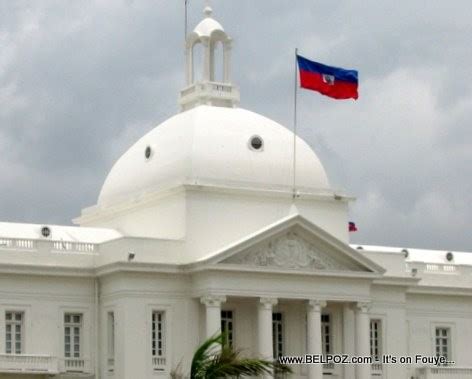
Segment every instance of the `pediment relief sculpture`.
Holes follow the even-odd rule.
[[[348,265],[337,260],[325,253],[321,252],[308,242],[302,238],[295,232],[290,232],[261,245],[230,257],[220,263],[240,264],[244,265],[273,267],[289,269],[328,270],[356,271],[361,270],[354,265]]]

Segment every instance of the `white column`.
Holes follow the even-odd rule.
[[[278,302],[276,298],[260,298],[258,310],[258,352],[261,358],[272,360],[273,358],[273,347],[272,324],[272,312],[273,308]]]
[[[321,316],[322,308],[326,306],[326,302],[318,300],[309,300],[307,306],[307,347],[308,349],[307,354],[314,355],[322,355],[321,323]],[[322,379],[323,375],[323,364],[310,364],[308,367],[308,379]]]
[[[343,353],[352,356],[355,354],[355,340],[356,336],[355,331],[355,316],[354,311],[351,303],[345,303],[343,306]],[[344,373],[344,379],[355,379],[355,367],[352,365],[343,365]]]
[[[370,356],[370,342],[369,331],[370,325],[369,310],[370,304],[361,302],[356,304],[356,356]],[[356,378],[361,379],[370,378],[371,374],[371,364],[357,364],[356,367]]]
[[[230,74],[231,68],[231,55],[232,41],[230,40],[223,44],[224,54],[224,71],[223,80],[226,84],[231,82],[231,72]]]
[[[204,37],[203,39],[202,37],[202,42],[204,49],[204,62],[203,69],[204,67],[203,78],[203,82],[208,81],[210,80],[211,62],[211,45],[210,40],[208,37]]]
[[[221,333],[221,304],[227,300],[225,296],[208,295],[201,298],[201,303],[205,305],[206,311],[206,324],[205,328],[206,332],[206,337],[209,338]]]
[[[210,40],[209,44],[210,56],[210,63],[209,80],[213,82],[215,81],[215,64],[218,62],[215,62],[215,52],[216,44],[214,41]]]

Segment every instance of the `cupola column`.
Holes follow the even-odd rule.
[[[204,64],[203,81],[210,81],[212,64],[212,52],[210,40],[210,39],[205,37],[203,38],[202,39],[202,44],[204,48]]]
[[[223,55],[224,63],[224,67],[223,80],[226,84],[231,82],[230,70],[231,72],[231,57],[232,41],[230,40],[224,44],[224,57]]]

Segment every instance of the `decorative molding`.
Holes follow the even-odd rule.
[[[274,306],[278,304],[278,300],[277,298],[267,297],[261,297],[259,300],[259,306],[267,310],[271,310],[273,307]]]
[[[221,307],[222,303],[226,302],[226,296],[216,295],[205,295],[200,298],[200,302],[206,306],[207,307]]]
[[[355,310],[360,313],[368,313],[371,308],[371,303],[369,302],[357,302],[355,305]]]
[[[326,270],[333,271],[361,271],[352,267],[348,267],[334,259],[327,254],[321,252],[312,245],[302,238],[295,231],[291,231],[260,246],[252,248],[247,251],[228,258],[220,263],[240,264],[243,265],[272,267],[288,269],[304,269],[312,271]]]
[[[327,306],[327,302],[323,300],[308,300],[307,304],[307,308],[309,312],[315,312],[320,313],[324,307],[325,308]]]

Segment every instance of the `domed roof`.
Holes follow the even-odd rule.
[[[151,192],[181,184],[204,184],[243,188],[255,188],[271,190],[291,190],[293,183],[293,133],[281,125],[265,117],[243,109],[208,106],[202,105],[174,116],[152,130],[138,141],[117,161],[106,179],[99,196],[98,205],[107,206],[119,201],[137,197]],[[297,137],[297,190],[313,190],[328,189],[329,185],[326,173],[314,151],[301,139]]]
[[[205,17],[195,28],[193,32],[195,33],[200,37],[210,37],[214,31],[224,32],[224,28],[222,26],[219,22],[212,18],[212,8],[207,6],[204,10]]]

